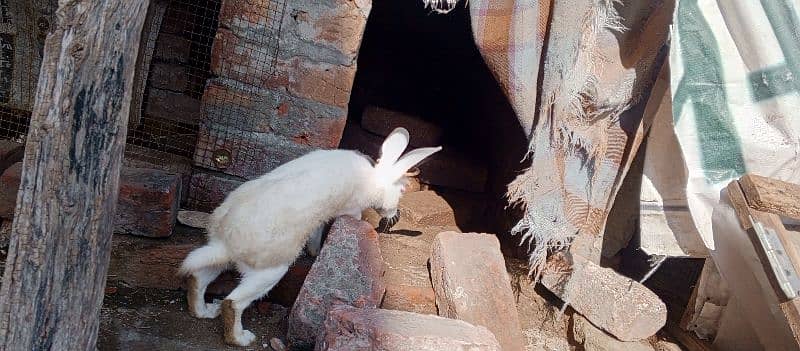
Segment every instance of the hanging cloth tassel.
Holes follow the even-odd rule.
[[[442,14],[448,13],[454,9],[456,4],[457,4],[458,0],[422,0],[426,8],[431,8],[432,11]]]

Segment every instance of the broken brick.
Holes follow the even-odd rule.
[[[309,273],[289,316],[289,332],[288,337],[292,347],[308,348],[314,344],[317,336],[321,333],[326,314],[332,305],[345,304],[360,307],[378,307],[386,290],[383,279],[384,271],[377,234],[368,223],[346,216],[335,219],[324,245]]]
[[[434,288],[439,315],[466,321],[472,324],[486,327],[494,333],[504,350],[524,350],[524,340],[509,277],[498,239],[494,235],[488,234],[444,232],[437,235],[430,258],[431,277]]]
[[[402,127],[409,131],[410,138],[409,145],[416,147],[428,147],[439,146],[441,142],[442,131],[441,128],[434,124],[412,115],[375,106],[367,106],[362,113],[361,125],[364,129],[370,132],[384,137],[389,135],[395,128]]]
[[[115,232],[152,237],[165,237],[171,235],[175,225],[180,199],[180,193],[181,181],[180,176],[153,169],[144,169],[123,167],[120,174],[118,202],[114,224]]]
[[[610,269],[601,267],[578,255],[557,254],[550,257],[540,280],[543,285],[557,296],[568,301],[570,306],[596,326],[622,341],[637,341],[652,336],[665,325],[667,316],[666,306],[659,297],[643,285]]]
[[[454,212],[449,203],[443,198],[435,192],[429,190],[427,191],[421,191],[406,193],[401,197],[399,207],[400,216],[404,219],[421,227],[428,226],[442,226],[457,225]]]
[[[472,350],[477,351],[502,350],[493,334],[484,327],[475,326],[463,321],[407,312],[345,306],[335,306],[330,310],[325,321],[324,333],[319,336],[316,351],[393,350],[437,351],[442,350]]]

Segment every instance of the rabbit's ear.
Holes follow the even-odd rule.
[[[428,157],[442,149],[442,146],[431,147],[415,149],[409,152],[397,161],[392,167],[392,174],[397,180],[401,177],[410,169]]]
[[[381,152],[381,156],[378,162],[379,165],[388,166],[395,164],[395,163],[406,148],[409,142],[409,133],[405,128],[399,127],[391,132],[382,145]]]

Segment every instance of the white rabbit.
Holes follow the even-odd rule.
[[[409,143],[409,133],[403,128],[397,128],[387,137],[382,146],[380,159],[374,166],[369,158],[355,151],[345,150],[318,150],[291,161],[256,179],[244,183],[228,195],[223,203],[211,214],[207,228],[209,243],[189,253],[181,267],[181,273],[190,275],[188,296],[189,312],[197,318],[214,318],[222,313],[225,332],[225,342],[245,347],[255,340],[255,335],[241,326],[241,312],[255,300],[267,294],[286,272],[309,240],[309,251],[317,253],[320,248],[323,225],[339,215],[349,215],[360,219],[362,211],[368,208],[375,208],[383,218],[395,218],[400,197],[406,182],[405,173],[425,158],[439,151],[441,147],[419,148],[399,158]],[[204,294],[209,283],[233,263],[242,276],[240,284],[219,304],[204,303]]]

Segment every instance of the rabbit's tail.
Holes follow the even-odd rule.
[[[179,270],[179,275],[187,275],[205,268],[223,266],[228,264],[230,260],[227,250],[221,242],[215,241],[211,241],[206,245],[196,249],[189,253],[189,254],[183,262]]]

